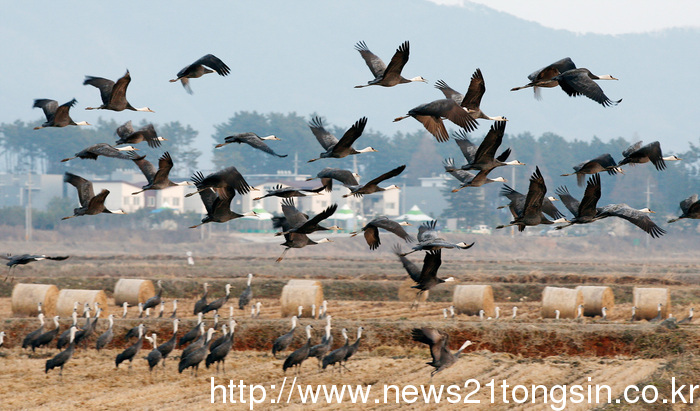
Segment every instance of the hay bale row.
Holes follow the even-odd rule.
[[[125,302],[134,307],[140,303],[144,303],[151,297],[155,296],[155,289],[152,281],[148,280],[134,279],[119,279],[115,285],[114,294],[114,298],[116,306],[120,306]]]
[[[281,315],[283,318],[298,315],[298,307],[303,306],[302,317],[312,318],[312,303],[316,308],[316,317],[323,301],[323,291],[321,282],[314,280],[295,280],[291,280],[283,287],[281,297]]]
[[[645,319],[650,320],[658,316],[658,304],[662,303],[661,312],[661,318],[667,318],[670,311],[671,302],[669,289],[665,288],[642,288],[634,287],[633,292],[633,305],[637,307],[635,317],[635,319],[640,320]]]
[[[576,318],[577,314],[578,306],[583,303],[583,295],[580,289],[572,289],[548,286],[543,290],[541,305],[541,318],[556,318],[556,309],[560,314],[560,318]]]
[[[589,317],[602,316],[602,307],[606,307],[608,314],[610,314],[615,304],[614,294],[611,288],[606,286],[579,286],[575,289],[581,291],[583,298],[583,315]]]
[[[20,283],[15,286],[13,290],[11,299],[13,316],[38,316],[38,303],[42,302],[42,310],[47,317],[52,317],[56,315],[56,302],[59,294],[59,290],[55,285],[35,284],[24,284]]]
[[[457,313],[469,315],[478,315],[480,310],[484,310],[484,314],[488,317],[495,317],[495,307],[492,287],[489,285],[458,285],[454,287],[453,298],[453,304]]]

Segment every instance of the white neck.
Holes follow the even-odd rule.
[[[297,317],[295,316],[291,318],[292,326],[292,330],[296,328],[297,324]]]
[[[251,284],[252,279],[252,275],[250,274],[248,275],[247,286],[250,286]]]
[[[376,152],[376,150],[371,147],[368,147],[364,148],[356,151],[359,153]]]
[[[177,300],[173,300],[173,310],[176,310],[177,308]]]
[[[469,340],[467,340],[460,348],[458,351],[459,352],[463,351],[465,348],[472,344],[473,343]]]
[[[497,177],[493,179],[492,178],[492,182],[507,182],[507,180],[505,178],[501,177]]]
[[[115,148],[119,151],[137,151],[138,149],[133,147],[129,145],[129,146]]]
[[[360,339],[362,334],[363,329],[361,326],[359,329],[358,327],[357,339]]]
[[[59,326],[58,319],[60,317],[56,316],[53,319],[55,326],[57,327]]]
[[[141,108],[136,108],[135,111],[144,112],[154,112],[154,111],[147,107],[143,107]]]
[[[279,138],[278,138],[274,135],[269,135],[271,136],[261,137],[261,140],[279,140]]]
[[[665,161],[677,161],[681,160],[681,159],[674,155],[670,156],[664,157],[662,159]]]
[[[309,324],[306,328],[307,339],[310,339],[311,337],[311,330],[312,326],[310,325]]]
[[[39,318],[41,325],[42,327],[45,324],[44,319],[44,315],[42,314],[40,314],[38,318]]]
[[[525,164],[517,160],[514,160],[510,161],[504,163],[507,165],[525,165]]]
[[[192,183],[188,181],[181,181],[183,182],[174,183],[178,186],[188,186],[192,185]]]
[[[108,318],[110,325],[109,327],[112,328],[113,326],[113,317],[111,314]]]
[[[425,79],[420,76],[416,76],[418,77],[414,77],[410,79],[408,79],[412,82],[417,82],[415,81],[424,82],[428,82]]]
[[[76,123],[77,126],[86,126],[91,125],[86,121],[81,121]]]
[[[123,210],[117,209],[119,210],[110,210],[112,214],[126,214]]]
[[[176,319],[175,321],[174,319],[173,326],[173,334],[177,334],[178,329],[178,325],[179,321]]]
[[[157,347],[156,335],[154,332],[152,335],[151,342],[152,340],[153,349],[156,349]]]
[[[607,74],[605,75],[598,76],[598,79],[601,80],[618,80],[612,76],[608,74]]]
[[[499,116],[493,117],[487,116],[489,120],[498,121],[508,121],[505,117]]]

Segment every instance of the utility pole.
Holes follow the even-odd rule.
[[[298,152],[295,152],[294,159],[294,179],[296,180],[298,177]]]
[[[30,243],[32,235],[32,216],[31,193],[32,188],[31,177],[31,166],[28,170],[26,187],[27,193],[27,200],[25,210],[25,241]]]

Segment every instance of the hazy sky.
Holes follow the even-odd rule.
[[[71,112],[74,121],[96,122],[98,118],[162,124],[175,120],[199,130],[198,147],[203,153],[199,166],[210,167],[215,127],[240,111],[291,113],[308,118],[315,113],[324,117],[328,124],[346,128],[363,116],[369,117],[367,128],[389,135],[423,129],[416,120],[392,121],[414,107],[443,97],[433,86],[440,79],[463,91],[477,66],[485,75],[487,90],[481,105],[488,114],[509,117],[507,133],[531,132],[535,137],[550,131],[571,140],[610,139],[660,140],[667,150],[683,152],[690,141],[697,142],[700,117],[696,116],[694,94],[684,92],[700,88],[700,79],[693,70],[677,70],[678,65],[697,68],[699,56],[691,52],[700,40],[700,30],[674,31],[657,34],[613,36],[556,31],[525,20],[535,20],[548,27],[599,33],[613,33],[692,25],[698,28],[700,6],[690,2],[664,2],[630,1],[545,3],[505,1],[442,7],[427,0],[282,1],[246,2],[215,1],[195,6],[186,1],[152,2],[87,2],[69,0],[42,3],[41,10],[28,2],[10,2],[0,15],[0,35],[5,66],[0,67],[0,122],[39,120],[43,113],[31,106],[35,98],[51,98],[63,103],[75,97],[79,103]],[[535,101],[530,91],[510,92],[511,88],[525,83],[530,72],[566,56],[597,74],[612,74],[621,81],[600,84],[611,99],[625,98],[621,105],[607,109],[585,98],[570,98],[558,89],[545,90],[542,101]],[[387,62],[400,43],[409,39],[411,54],[403,73],[406,77],[423,76],[429,82],[387,87],[352,88],[370,80],[370,72],[353,46],[360,40]],[[134,107],[149,106],[155,113],[118,112],[83,109],[100,103],[98,90],[82,84],[85,75],[117,79],[129,68],[132,78],[127,95]],[[217,55],[232,68],[227,78],[211,74],[192,81],[193,95],[186,94],[180,85],[167,82],[183,67],[208,52]],[[281,136],[277,151],[293,153],[294,143]],[[648,81],[665,72],[674,72],[660,84]],[[489,127],[484,121],[473,137],[479,140]],[[583,4],[588,5],[589,11],[571,10]],[[565,22],[563,15],[575,16],[577,21]]]
[[[464,6],[470,3],[479,3],[495,10],[504,12],[525,20],[536,22],[546,27],[566,30],[578,33],[619,34],[648,32],[671,28],[689,27],[700,28],[700,3],[696,0],[672,0],[661,2],[657,0],[597,0],[577,1],[568,0],[555,2],[548,0],[429,0],[439,4]]]

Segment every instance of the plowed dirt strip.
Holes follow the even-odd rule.
[[[140,352],[130,371],[124,364],[116,371],[113,360],[119,350],[77,352],[64,371],[63,379],[59,380],[57,370],[44,374],[43,369],[46,358],[29,358],[18,349],[8,350],[0,361],[0,395],[3,409],[58,409],[81,408],[96,410],[137,408],[142,409],[211,409],[211,377],[215,377],[216,384],[227,385],[231,379],[236,385],[241,379],[246,384],[259,384],[267,388],[267,398],[257,409],[285,409],[293,374],[288,372],[286,387],[281,399],[285,404],[271,404],[270,399],[277,399],[284,375],[281,369],[282,359],[275,360],[269,355],[256,352],[232,352],[227,363],[227,372],[217,375],[214,369],[207,370],[202,366],[196,379],[188,370],[181,374],[176,373],[177,359],[168,362],[164,370],[150,376],[144,360],[151,347]],[[504,378],[510,386],[540,384],[550,387],[557,384],[586,384],[589,376],[593,383],[610,385],[613,391],[612,398],[618,397],[625,386],[642,381],[664,364],[664,360],[608,360],[575,358],[538,360],[525,360],[516,356],[479,351],[462,356],[458,363],[433,378],[432,385],[445,385],[440,406],[453,409],[464,408],[463,404],[448,404],[447,385],[459,385],[461,400],[477,387],[473,383],[465,388],[465,382],[472,378],[478,380],[481,388],[468,399],[479,400],[480,404],[471,405],[469,409],[492,409],[490,388],[484,386],[492,379],[496,381],[495,409],[503,409],[515,403],[504,404],[500,384]],[[431,359],[427,348],[410,358],[375,357],[361,351],[348,362],[349,373],[318,372],[315,359],[305,362],[296,382],[297,386],[324,384],[369,384],[373,386],[366,409],[396,409],[396,392],[388,389],[388,403],[384,404],[383,384],[396,385],[401,389],[408,384],[417,386],[418,400],[413,406],[419,409],[435,409],[437,405],[424,403],[420,385],[429,385],[431,367],[424,364]],[[221,404],[221,389],[214,409],[247,409],[249,404]],[[316,409],[346,409],[351,404],[340,405],[326,404],[325,400],[317,405],[302,405]],[[302,407],[297,388],[289,403]],[[538,398],[535,409],[551,409]],[[532,409],[533,405],[529,400],[521,409]],[[238,387],[234,391],[234,399],[240,400]],[[573,409],[589,409],[584,404]]]

